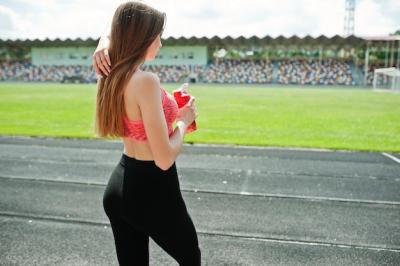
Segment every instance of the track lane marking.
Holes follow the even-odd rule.
[[[345,248],[355,248],[368,250],[389,251],[393,252],[400,253],[400,248],[381,246],[355,245],[343,243],[337,243],[318,241],[311,241],[291,239],[286,239],[263,237],[264,236],[249,235],[230,233],[224,233],[216,231],[212,232],[212,231],[197,230],[198,234],[214,236],[228,237],[256,241],[270,242],[292,244],[297,244],[313,246],[323,246]],[[16,218],[20,218],[32,220],[32,219],[48,221],[52,221],[64,223],[81,224],[95,226],[102,226],[106,229],[107,227],[111,227],[109,222],[91,220],[71,218],[67,218],[56,216],[38,215],[23,213],[0,211],[0,216],[7,217]]]
[[[390,154],[383,152],[381,154],[387,157],[400,164],[400,159]]]

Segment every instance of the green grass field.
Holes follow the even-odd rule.
[[[288,87],[265,87],[257,85],[191,85],[188,90],[195,97],[198,115],[197,121],[198,131],[186,135],[185,142],[273,146],[302,147],[378,151],[400,151],[400,94],[358,89],[348,89],[325,87],[320,88]],[[0,135],[43,136],[83,138],[94,138],[93,127],[95,105],[96,85],[70,85],[39,83],[0,83]],[[180,84],[162,84],[170,92]]]

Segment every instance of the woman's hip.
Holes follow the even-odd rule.
[[[122,188],[122,199],[124,207],[127,212],[138,210],[144,213],[152,213],[179,212],[186,209],[186,207],[182,197],[175,163],[166,172],[155,165],[154,161],[141,161],[123,154],[120,161],[119,165],[124,168]]]

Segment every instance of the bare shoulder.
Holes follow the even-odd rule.
[[[144,71],[140,71],[133,74],[128,83],[128,94],[143,95],[155,94],[159,93],[159,89],[161,85],[160,80],[157,75],[151,72]],[[147,97],[149,96],[144,96]]]
[[[160,85],[160,81],[157,75],[151,72],[143,71],[135,73],[132,77],[131,80],[137,87],[145,87],[154,86],[159,87]]]
[[[160,81],[157,75],[151,72],[143,71],[133,74],[128,84],[128,87],[131,87],[130,91],[134,93],[139,102],[142,100],[146,100],[150,97],[155,97],[160,98],[161,93],[159,87],[160,89]]]

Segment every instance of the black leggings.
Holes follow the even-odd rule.
[[[118,261],[120,265],[149,265],[149,236],[153,239],[160,247],[170,255],[181,265],[188,265],[192,266],[201,265],[201,253],[198,243],[197,233],[181,194],[175,162],[166,172],[157,166],[154,161],[143,161],[130,157],[123,153],[121,158],[111,175],[103,195],[103,206],[106,214],[109,218],[113,233]]]

